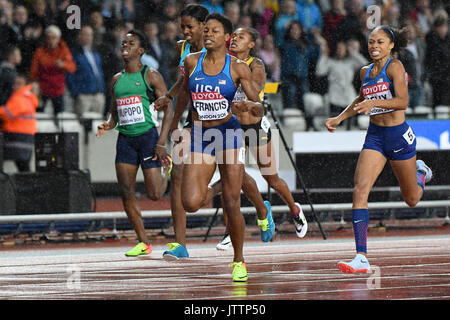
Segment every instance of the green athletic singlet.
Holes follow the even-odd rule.
[[[139,72],[133,73],[127,73],[123,71],[116,83],[114,87],[114,95],[116,100],[118,116],[118,125],[116,129],[121,133],[130,136],[137,136],[146,132],[150,129],[158,125],[153,103],[157,99],[154,90],[147,82],[144,76],[147,70],[147,66],[143,66]]]

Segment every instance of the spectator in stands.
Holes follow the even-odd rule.
[[[237,26],[239,21],[240,15],[240,11],[241,9],[238,2],[234,1],[230,1],[226,3],[224,7],[224,15],[228,17],[231,21],[233,24],[233,26]]]
[[[439,105],[450,105],[450,92],[449,88],[450,78],[450,41],[448,20],[442,17],[439,17],[434,22],[432,31],[426,35],[426,51],[425,64],[427,75],[427,77],[432,88],[432,96],[433,94],[432,104],[433,108]]]
[[[308,72],[309,74],[309,64],[314,57],[318,54],[307,38],[300,21],[292,21],[287,30],[283,44],[280,48],[281,62],[281,89],[283,105],[284,108],[298,108],[304,112],[303,95],[309,91]],[[308,128],[313,125],[307,121]]]
[[[314,28],[321,30],[322,28],[322,14],[318,5],[312,0],[297,0],[297,10],[299,17],[299,19],[306,33],[308,33]]]
[[[17,75],[14,80],[13,93],[4,106],[0,106],[0,114],[1,130],[4,135],[4,151],[5,159],[10,160],[14,160],[19,172],[30,172],[30,162],[34,145],[34,136],[37,131],[36,110],[38,106],[38,96],[39,92],[37,83],[27,85],[25,76],[21,75]]]
[[[295,0],[284,0],[281,4],[281,11],[279,17],[275,20],[274,27],[275,44],[278,48],[281,46],[288,26],[291,21],[295,20],[299,20],[299,18],[296,5]]]
[[[423,65],[425,53],[425,48],[421,39],[419,38],[417,28],[419,27],[410,19],[406,21],[405,25],[407,29],[407,33],[408,43],[405,49],[399,52],[398,57],[403,64],[408,75],[409,109],[410,107],[413,111],[416,106],[424,105],[424,82]]]
[[[147,38],[148,42],[148,49],[146,53],[154,58],[157,62],[159,66],[165,58],[164,53],[161,46],[160,35],[158,24],[154,21],[147,21],[144,25],[144,33]]]
[[[76,66],[71,53],[65,42],[61,38],[61,32],[58,27],[51,25],[45,29],[45,39],[44,44],[37,49],[33,56],[30,73],[30,79],[38,82],[42,91],[42,98],[43,108],[46,103],[49,98],[52,102],[55,116],[64,110],[63,96],[65,89],[65,73],[72,73],[76,71]]]
[[[362,52],[366,58],[369,58],[367,47],[367,39],[366,35],[363,31],[363,27],[365,27],[366,22],[364,18],[367,16],[365,9],[363,0],[350,0],[349,8],[347,11],[347,16],[341,20],[337,27],[335,41],[339,41],[342,40],[347,41],[351,39],[356,39],[359,41]]]
[[[222,14],[224,14],[224,8],[222,4],[222,1],[224,0],[206,0],[199,3],[201,4],[207,8],[209,13],[213,13],[216,12]]]
[[[29,16],[29,21],[32,21],[40,24],[44,31],[46,27],[55,23],[54,18],[53,20],[54,15],[51,11],[51,9],[47,6],[47,2],[44,0],[33,0]]]
[[[248,12],[252,20],[252,24],[254,29],[255,29],[259,32],[261,37],[264,38],[271,30],[274,14],[273,10],[268,7],[264,5],[264,0],[251,0]]]
[[[90,13],[89,18],[89,23],[92,28],[93,28],[94,35],[93,44],[94,42],[94,47],[97,51],[99,46],[101,46],[106,30],[104,23],[104,19],[101,11],[101,7],[94,7]]]
[[[334,52],[330,52],[326,39],[320,39],[321,48],[319,61],[317,62],[316,74],[320,76],[326,75],[328,80],[328,90],[330,105],[330,116],[334,117],[338,115],[350,104],[351,104],[357,95],[357,93],[352,84],[355,73],[368,62],[358,51],[353,50],[354,47],[348,46],[346,42],[341,40],[336,44]],[[356,116],[347,120],[347,130],[350,130],[356,123]]]
[[[103,42],[97,47],[97,50],[100,54],[102,61],[102,68],[104,76],[105,90],[105,101],[104,116],[106,116],[109,111],[111,103],[111,83],[113,76],[124,68],[123,60],[120,55],[120,50],[121,42],[127,31],[124,21],[112,19],[107,23],[105,25],[106,31],[103,38]]]
[[[385,25],[389,25],[396,28],[400,28],[401,27],[400,14],[400,7],[398,4],[394,3],[395,4],[390,5],[386,12],[385,18],[383,20],[382,24]]]
[[[257,54],[263,61],[266,67],[267,79],[269,81],[280,82],[280,60],[279,53],[275,46],[273,37],[269,34],[264,38],[262,47]]]
[[[86,112],[95,112],[103,115],[105,104],[105,90],[101,56],[93,47],[93,30],[91,26],[86,25],[81,28],[78,37],[78,45],[73,52],[73,57],[76,64],[76,72],[67,75],[67,86],[74,100],[73,110],[80,117]]]
[[[0,67],[0,105],[4,105],[10,97],[13,91],[14,82],[16,77],[17,73],[16,67],[21,63],[22,56],[19,48],[15,46],[11,46],[7,48],[5,56],[6,58],[1,62]]]
[[[134,0],[104,0],[102,6],[102,15],[108,18],[112,18],[124,21],[134,21],[135,15]]]
[[[415,5],[415,10],[414,10],[409,14],[409,18],[413,20],[414,22],[418,24],[423,34],[426,34],[430,31],[432,24],[433,19],[432,15],[432,11],[430,7],[430,1],[428,0],[416,0]]]
[[[331,7],[330,11],[326,12],[323,19],[324,24],[323,29],[323,34],[328,43],[328,47],[331,51],[335,51],[336,35],[336,31],[339,24],[347,15],[344,4],[344,0],[331,0]]]
[[[22,62],[17,68],[20,73],[29,73],[31,65],[32,58],[34,53],[41,43],[43,35],[43,30],[41,24],[37,22],[28,22],[25,26],[23,34],[23,39],[18,43],[18,47],[20,48],[22,56]]]
[[[22,41],[24,37],[23,35],[25,27],[28,21],[28,12],[25,6],[21,5],[17,5],[14,9],[13,17],[13,21],[12,28],[14,31],[18,40],[18,41]]]
[[[169,1],[165,2],[162,14],[154,21],[158,22],[160,30],[164,30],[166,25],[168,22],[172,22],[177,23],[179,8],[179,3],[174,0],[167,0]]]
[[[0,36],[1,34],[0,41],[0,58],[3,59],[4,57],[5,51],[7,47],[13,45],[17,45],[18,43],[18,38],[15,32],[11,26],[9,20],[7,10],[9,9],[0,7]]]
[[[177,74],[179,58],[179,54],[176,48],[176,42],[179,40],[178,35],[178,25],[174,22],[168,22],[164,28],[164,32],[161,38],[161,44],[163,52],[165,52],[163,60],[159,70],[163,76],[166,84],[169,88],[176,82],[177,78]]]

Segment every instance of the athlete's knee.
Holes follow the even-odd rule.
[[[182,201],[183,207],[187,212],[194,212],[198,211],[203,203],[203,200],[198,198],[199,197],[182,197]]]
[[[356,202],[367,202],[368,200],[369,195],[370,191],[368,188],[361,185],[356,185],[353,190],[353,201]]]
[[[408,196],[404,196],[404,200],[406,204],[410,207],[414,207],[419,203],[420,199],[418,196],[414,196],[406,195]]]
[[[161,199],[163,192],[161,192],[157,190],[150,190],[146,192],[148,193],[147,194],[148,198],[152,200],[153,201],[157,201]]]
[[[272,187],[276,186],[281,182],[279,177],[278,174],[275,174],[271,175],[263,175],[263,177],[266,181],[270,187]]]

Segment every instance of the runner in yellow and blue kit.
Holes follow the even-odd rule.
[[[416,160],[416,138],[412,129],[405,121],[405,110],[408,105],[407,75],[401,62],[391,56],[391,52],[397,52],[407,44],[405,31],[397,31],[387,26],[381,26],[374,29],[370,34],[368,44],[369,53],[373,61],[372,65],[361,68],[360,75],[362,85],[359,96],[338,116],[327,120],[326,127],[330,132],[334,132],[336,128],[343,120],[359,113],[370,114],[370,122],[365,141],[357,163],[354,180],[353,203],[352,217],[356,248],[356,257],[350,262],[339,262],[338,267],[343,273],[370,272],[370,266],[367,256],[367,231],[369,222],[368,197],[371,189],[388,160],[399,183],[403,198],[409,206],[414,207],[420,200],[423,194],[425,185],[432,177],[432,170],[421,160]]]
[[[201,51],[205,52],[206,50],[203,45],[203,31],[208,11],[204,6],[197,4],[189,4],[180,11],[180,26],[185,40],[179,41],[176,47],[180,53],[179,70],[179,76],[177,81],[169,91],[167,95],[160,98],[155,102],[155,108],[158,109],[163,106],[170,105],[173,97],[177,96],[174,115],[171,127],[172,134],[175,144],[173,152],[173,169],[171,175],[170,193],[171,209],[175,238],[174,242],[168,244],[169,250],[163,252],[163,258],[167,260],[175,260],[181,258],[188,258],[189,255],[186,244],[186,214],[181,201],[181,185],[183,170],[183,162],[185,158],[184,149],[189,149],[190,139],[182,139],[188,135],[192,122],[191,110],[190,109],[182,131],[178,127],[181,116],[189,103],[189,96],[187,92],[179,90],[185,78],[184,65],[185,58],[191,53]],[[177,154],[176,149],[181,151]]]
[[[153,103],[157,97],[164,95],[167,91],[161,74],[157,71],[142,65],[140,59],[145,50],[145,38],[139,31],[130,30],[122,42],[121,53],[125,63],[124,71],[115,75],[113,79],[113,96],[111,110],[108,120],[98,126],[97,138],[107,131],[116,128],[119,132],[116,148],[115,167],[122,200],[127,216],[133,226],[139,241],[135,247],[126,253],[126,256],[137,256],[151,253],[152,248],[146,235],[140,211],[135,198],[135,186],[137,172],[140,166],[143,172],[145,185],[148,196],[155,201],[161,198],[167,187],[167,177],[161,173],[161,163],[170,170],[171,160],[166,151],[165,144],[172,118],[172,108],[165,108],[160,134],[158,134],[157,125]]]

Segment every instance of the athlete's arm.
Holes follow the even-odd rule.
[[[267,78],[264,64],[260,59],[256,58],[255,58],[250,66],[251,70],[253,83],[255,88],[258,93],[262,91],[264,88],[265,83]]]
[[[237,63],[232,63],[233,71],[235,72],[239,80],[243,90],[246,95],[248,100],[243,103],[237,103],[235,106],[237,109],[243,112],[251,112],[255,116],[264,116],[264,109],[260,101],[259,97],[258,92],[255,87],[253,81],[253,77],[250,69],[246,63],[239,62]]]
[[[353,116],[357,114],[357,111],[355,110],[355,106],[365,100],[362,92],[362,88],[361,87],[360,92],[360,93],[349,106],[346,107],[338,116],[330,118],[326,121],[325,125],[328,131],[333,132],[335,131],[337,126],[344,120]],[[368,67],[363,67],[360,71],[360,76],[361,80],[363,80],[367,71],[368,71]]]
[[[146,76],[147,82],[151,84],[155,91],[156,96],[159,97],[163,96],[167,92],[167,88],[165,84],[164,80],[161,74],[155,69],[149,68]],[[164,114],[162,122],[161,129],[157,145],[161,146],[165,146],[166,141],[169,131],[172,120],[173,115],[172,108],[167,105],[160,110],[164,110]]]
[[[120,72],[113,77],[112,82],[111,88],[112,96],[111,101],[110,112],[108,118],[108,120],[103,122],[103,124],[98,125],[97,129],[98,129],[96,136],[98,138],[102,136],[105,132],[114,128],[117,126],[118,120],[117,106],[114,93],[114,87],[117,81],[120,76]]]
[[[181,73],[180,68],[178,68],[177,73],[177,80],[175,83],[164,96],[159,97],[155,102],[155,110],[159,111],[165,106],[170,105],[174,98],[178,95],[183,83],[184,79],[184,75]],[[181,47],[184,41],[185,40],[182,40],[177,43],[176,48],[178,53],[180,54],[181,52]]]
[[[391,99],[383,100],[376,99],[372,100],[365,100],[361,102],[355,106],[355,111],[361,113],[368,114],[373,107],[378,107],[388,109],[402,110],[406,110],[408,103],[408,93],[406,77],[406,72],[402,63],[398,60],[394,58],[389,65],[386,71],[388,76],[392,80],[394,87],[395,93],[395,97]]]

